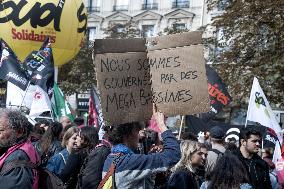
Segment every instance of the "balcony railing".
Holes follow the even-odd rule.
[[[150,3],[146,4],[142,4],[142,10],[157,10],[158,8],[158,3],[153,3],[149,4]]]
[[[114,5],[113,7],[113,11],[127,11],[128,9],[128,5]]]
[[[100,12],[100,7],[86,7],[88,12],[88,13],[99,12]]]
[[[172,3],[172,8],[189,8],[189,1],[175,1],[173,2]]]

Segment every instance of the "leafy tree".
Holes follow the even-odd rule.
[[[86,41],[81,49],[75,58],[66,64],[59,68],[58,79],[59,84],[60,88],[64,91],[66,95],[71,95],[71,94],[84,92],[90,89],[92,85],[96,84],[95,73],[95,71],[92,58],[93,49],[93,45]]]
[[[208,12],[225,3],[225,9],[223,13],[213,19],[212,26],[216,28],[216,31],[222,31],[223,35],[220,43],[215,39],[210,38],[206,40],[208,48],[216,47],[214,52],[209,60],[213,62],[213,65],[219,73],[219,74],[227,85],[230,92],[235,102],[240,103],[246,103],[248,99],[254,75],[258,78],[266,96],[273,106],[283,107],[284,105],[284,42],[284,0],[249,0],[245,1],[241,0],[207,0],[208,8]],[[216,54],[216,48],[221,50]]]
[[[110,24],[107,28],[103,30],[105,35],[108,35],[104,38],[114,38],[118,39],[123,38],[130,38],[141,37],[141,32],[137,25],[137,23],[129,21],[130,22],[128,22],[124,24],[117,23],[113,24]]]
[[[180,33],[186,32],[190,32],[188,31],[190,30],[184,27],[178,27],[179,24],[178,24],[181,20],[179,20],[179,19],[175,21],[172,25],[173,26],[167,26],[167,27],[163,29],[164,30],[158,33],[159,36],[164,35],[168,35]]]
[[[161,35],[159,36],[164,35],[168,35],[180,33],[186,32],[190,31],[186,28],[182,29],[173,27],[166,27],[163,31],[158,33],[158,35]]]

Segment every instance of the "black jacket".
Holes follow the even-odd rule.
[[[78,178],[77,188],[90,189],[97,188],[102,178],[103,165],[108,155],[110,154],[111,150],[111,146],[107,143],[102,142],[100,145],[90,152],[89,156],[86,158],[85,162],[82,167],[79,175]]]
[[[80,172],[80,170],[85,160],[85,159],[88,155],[87,150],[83,149],[82,149],[77,152],[73,153],[72,152],[69,156],[65,166],[61,173],[59,174],[59,178],[65,183],[66,187],[66,189],[75,189],[78,179],[78,175]]]
[[[199,189],[199,181],[198,176],[191,172],[185,169],[181,169],[175,172],[171,175],[167,185],[167,189],[189,189],[187,188],[194,189]]]
[[[0,188],[11,189],[17,188],[24,189],[31,189],[33,185],[33,174],[32,169],[22,166],[13,169],[7,173],[5,174],[0,173]],[[21,161],[25,160],[26,161],[30,161],[30,160],[27,154],[23,151],[19,149],[9,155],[6,160],[5,159],[3,166],[6,163],[13,161]]]
[[[250,180],[250,184],[252,185],[254,189],[272,189],[271,182],[270,183],[269,169],[268,165],[265,161],[261,159],[261,157],[256,154],[255,153],[251,159],[248,159],[244,158],[239,149],[234,152],[234,153],[241,161],[244,165],[245,166]]]

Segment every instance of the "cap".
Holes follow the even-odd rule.
[[[218,139],[224,139],[225,135],[225,133],[223,129],[218,126],[215,126],[211,128],[209,132],[210,132],[210,134],[211,138]]]

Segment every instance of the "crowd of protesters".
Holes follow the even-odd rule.
[[[40,121],[36,125],[32,126],[24,114],[17,110],[0,109],[0,188],[38,189],[38,169],[27,166],[23,166],[19,162],[23,161],[47,168],[51,172],[62,180],[67,189],[87,189],[100,188],[113,163],[115,162],[113,188],[163,189],[240,189],[282,189],[275,166],[272,160],[273,149],[261,149],[262,134],[255,128],[243,128],[240,133],[238,142],[225,143],[225,132],[217,126],[211,128],[206,134],[206,139],[201,141],[192,133],[183,133],[180,140],[166,127],[164,115],[159,112],[154,112],[154,117],[161,133],[156,133],[145,128],[145,123],[136,122],[104,127],[105,133],[103,139],[99,140],[97,128],[90,126],[84,126],[82,120],[72,123],[69,118],[64,116],[57,122]]]

